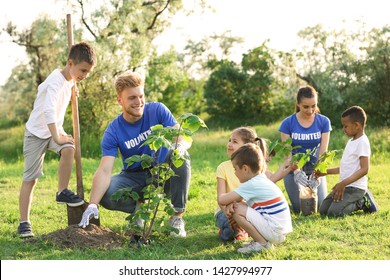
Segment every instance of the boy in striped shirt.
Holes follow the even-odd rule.
[[[285,239],[285,235],[292,231],[292,225],[290,211],[286,200],[282,192],[277,185],[268,179],[264,173],[266,169],[266,162],[258,145],[250,143],[244,145],[232,154],[231,158],[235,173],[241,184],[238,188],[231,192],[219,196],[218,201],[221,205],[225,205],[234,204],[232,212],[228,213],[237,225],[245,230],[254,240],[237,251],[241,253],[250,253],[272,248],[274,244],[282,243]]]

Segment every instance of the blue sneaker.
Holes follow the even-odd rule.
[[[378,210],[378,206],[375,201],[373,196],[370,190],[367,189],[367,191],[364,196],[364,202],[362,206],[362,210],[366,213],[370,213],[377,212]]]
[[[68,189],[64,189],[61,193],[57,193],[56,196],[56,202],[66,204],[71,207],[76,207],[84,204],[84,200],[79,197],[71,191]]]
[[[24,222],[20,223],[17,230],[17,234],[18,234],[20,238],[26,238],[33,237],[34,235],[33,231],[32,233],[32,228],[30,223],[28,222]]]

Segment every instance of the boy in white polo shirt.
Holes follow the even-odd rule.
[[[92,70],[96,63],[96,56],[91,46],[85,43],[80,43],[72,46],[69,53],[66,66],[62,69],[56,69],[47,77],[45,81],[38,86],[38,91],[34,106],[26,125],[23,148],[24,162],[24,168],[23,181],[20,192],[19,199],[20,221],[17,232],[21,238],[31,237],[34,236],[30,221],[30,213],[33,190],[37,183],[39,177],[43,176],[43,163],[45,154],[48,149],[58,153],[60,156],[58,172],[58,191],[56,195],[56,201],[59,203],[64,203],[72,207],[82,205],[84,201],[68,189],[68,185],[74,160],[74,139],[64,131],[63,126],[66,110],[71,98],[72,88],[76,82],[79,82],[86,78]]]

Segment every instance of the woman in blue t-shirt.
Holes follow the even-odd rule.
[[[301,169],[309,176],[313,172],[314,164],[317,160],[319,155],[327,151],[330,137],[331,125],[329,118],[319,113],[319,109],[317,105],[318,99],[318,95],[314,88],[310,86],[299,88],[296,99],[296,112],[283,120],[279,128],[281,135],[281,140],[284,141],[290,137],[292,140],[292,146],[302,146],[292,151],[293,155],[297,153],[305,153],[307,149],[313,150],[316,149],[315,155],[311,157],[310,161]],[[300,213],[299,185],[295,182],[293,171],[284,178],[285,187],[295,213]],[[327,186],[325,177],[321,177],[318,188],[318,208],[327,194]]]

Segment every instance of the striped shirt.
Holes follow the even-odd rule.
[[[277,185],[268,179],[265,174],[260,174],[243,183],[234,191],[243,198],[244,198],[249,206],[254,209],[261,215],[272,223],[277,231],[283,234],[285,234],[292,231],[292,227],[291,216],[288,204],[282,192]]]

